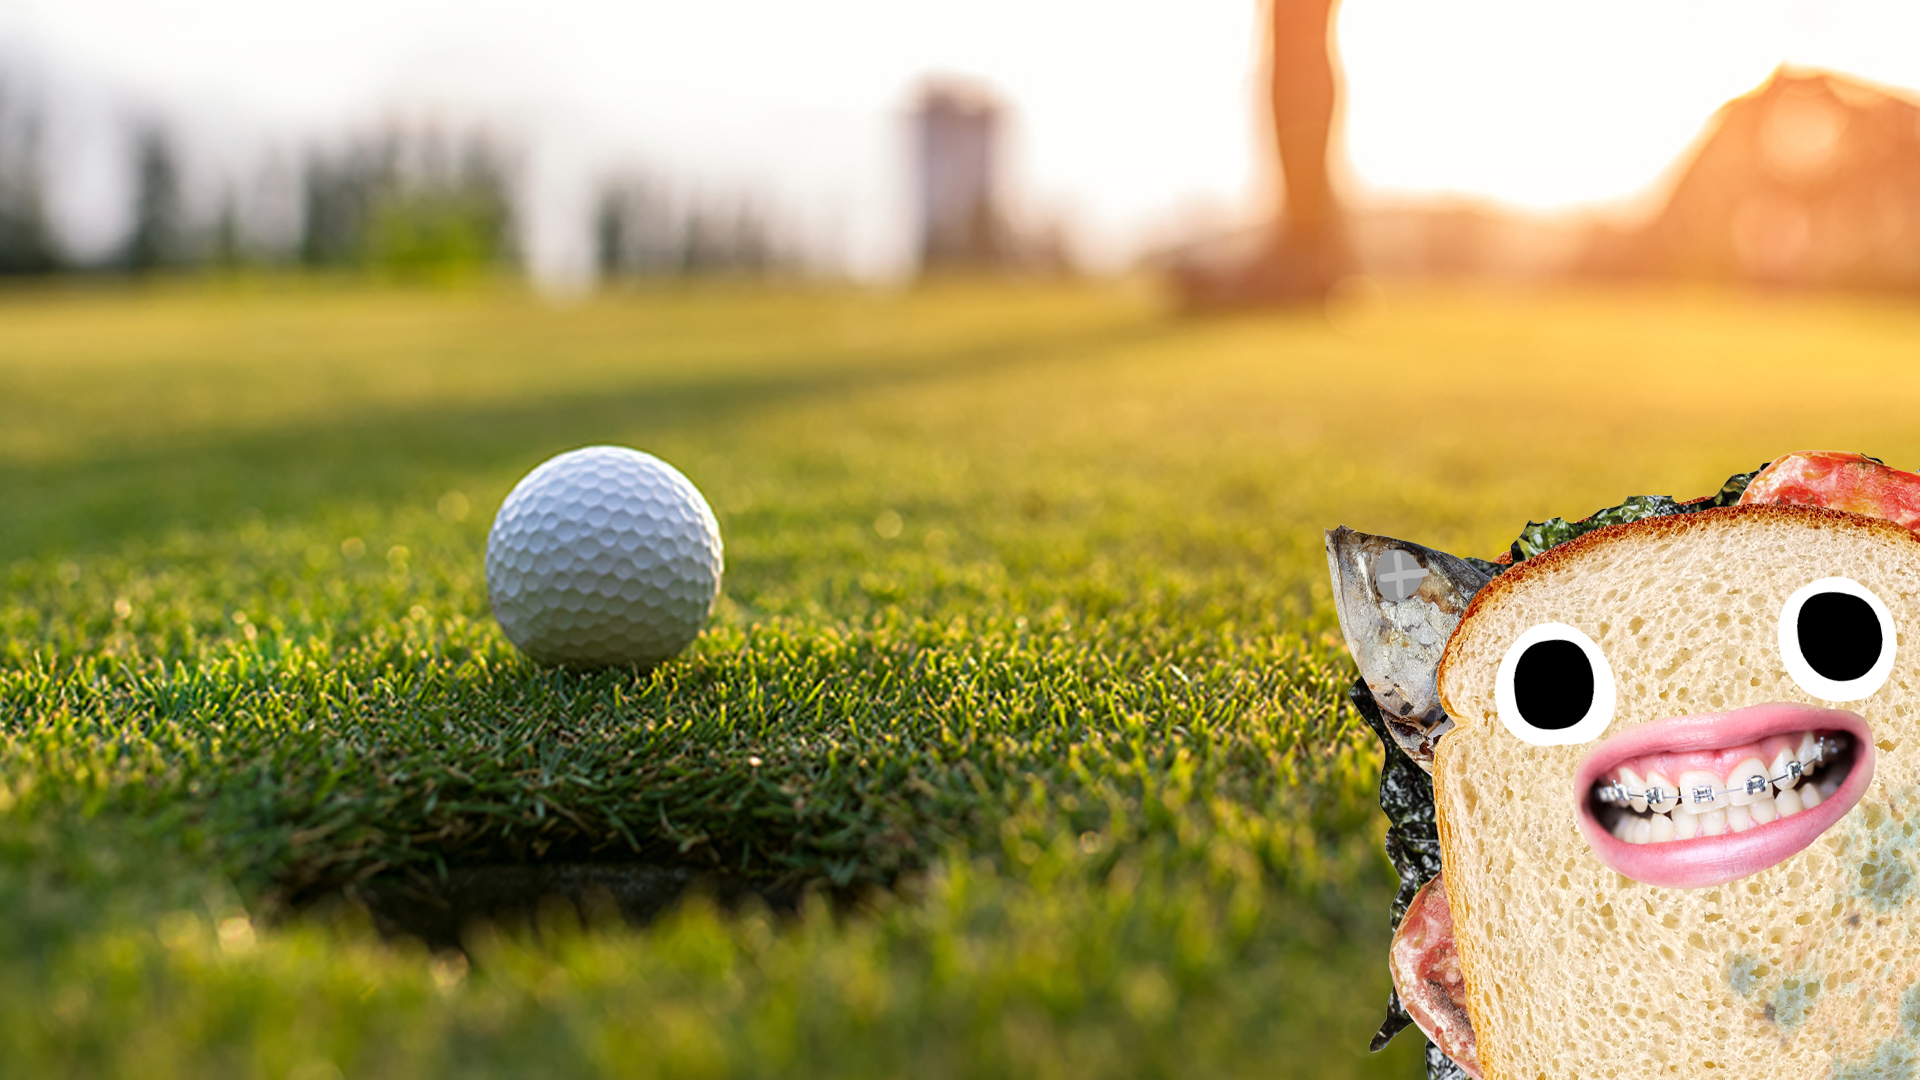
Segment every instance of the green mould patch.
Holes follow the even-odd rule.
[[[1871,1058],[1858,1062],[1836,1066],[1831,1074],[1832,1080],[1912,1080],[1916,1075],[1916,1062],[1920,1060],[1910,1042],[1904,1039],[1891,1039],[1879,1045]]]
[[[1903,1030],[1909,1038],[1920,1039],[1920,982],[1908,988],[1902,996],[1899,1014]]]
[[[1815,979],[1797,978],[1783,981],[1770,997],[1767,1004],[1771,1017],[1782,1029],[1791,1030],[1804,1023],[1812,1011],[1821,989],[1821,982]]]
[[[1856,895],[1878,911],[1887,912],[1902,907],[1913,897],[1916,875],[1908,854],[1916,845],[1916,828],[1914,822],[1896,819],[1880,802],[1865,802],[1847,817],[1850,823],[1847,850],[1858,863]]]
[[[1766,969],[1763,963],[1751,955],[1739,954],[1730,959],[1726,967],[1725,976],[1729,987],[1743,997],[1751,997]]]

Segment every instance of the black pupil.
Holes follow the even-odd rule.
[[[1849,681],[1867,674],[1879,659],[1883,638],[1879,621],[1870,605],[1861,597],[1848,593],[1827,592],[1814,595],[1806,601],[1800,610],[1796,629],[1801,652],[1810,667],[1821,676],[1836,681]]]
[[[1592,704],[1595,687],[1594,672],[1586,654],[1577,643],[1561,639],[1535,642],[1523,652],[1514,668],[1514,690],[1516,704],[1523,719],[1534,727],[1547,730],[1562,730],[1573,726],[1586,716]]]

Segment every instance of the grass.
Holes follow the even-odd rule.
[[[1330,609],[1319,530],[1337,523],[1489,556],[1529,517],[1576,516],[1635,492],[1693,495],[1790,448],[1855,448],[1920,465],[1919,311],[1883,302],[1727,296],[1396,293],[1369,333],[1342,337],[1311,313],[1181,323],[1126,288],[947,286],[897,295],[719,288],[618,294],[559,308],[511,290],[373,292],[293,282],[0,295],[0,911],[0,1051],[14,1073],[38,1076],[1417,1076],[1414,1034],[1375,1057],[1363,1050],[1385,997],[1387,868],[1371,791],[1379,752],[1340,701],[1350,671]],[[520,475],[553,452],[596,441],[638,445],[674,462],[709,495],[729,546],[725,594],[709,632],[681,659],[649,674],[548,672],[517,657],[488,617],[481,563],[490,514]],[[352,913],[285,919],[290,902],[366,881],[500,862],[592,860],[713,867],[858,902],[726,915],[699,901],[637,932],[555,909],[533,934],[477,930],[464,957],[381,943]]]

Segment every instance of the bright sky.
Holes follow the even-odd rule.
[[[766,197],[800,222],[810,240],[862,274],[885,274],[906,260],[905,160],[898,111],[925,72],[960,73],[997,88],[1018,110],[1011,176],[1026,214],[1059,217],[1094,258],[1112,261],[1200,220],[1256,214],[1269,178],[1259,150],[1257,0],[738,0],[704,3],[687,0],[324,0],[0,0],[0,63],[23,57],[75,101],[68,123],[101,134],[149,111],[180,119],[210,145],[269,145],[291,154],[308,135],[345,131],[395,114],[487,119],[526,148],[534,263],[549,277],[575,272],[586,262],[585,209],[594,176],[618,164],[646,164],[687,184]],[[1836,68],[1896,86],[1920,87],[1920,3],[1896,0],[1344,0],[1338,27],[1347,79],[1346,181],[1362,198],[1459,193],[1541,210],[1615,203],[1646,193],[1724,100],[1754,86],[1782,61]],[[68,135],[65,154],[100,174],[63,186],[60,212],[81,233],[111,231],[112,139]]]

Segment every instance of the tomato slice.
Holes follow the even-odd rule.
[[[1470,1076],[1482,1080],[1474,1031],[1465,1004],[1465,988],[1443,878],[1437,875],[1416,894],[1394,936],[1390,950],[1389,963],[1395,988],[1405,1009],[1423,1033]]]
[[[1788,454],[1774,460],[1747,486],[1740,500],[1741,504],[1791,504],[1819,506],[1893,521],[1911,530],[1920,531],[1920,475],[1896,470],[1858,453],[1808,451]]]

